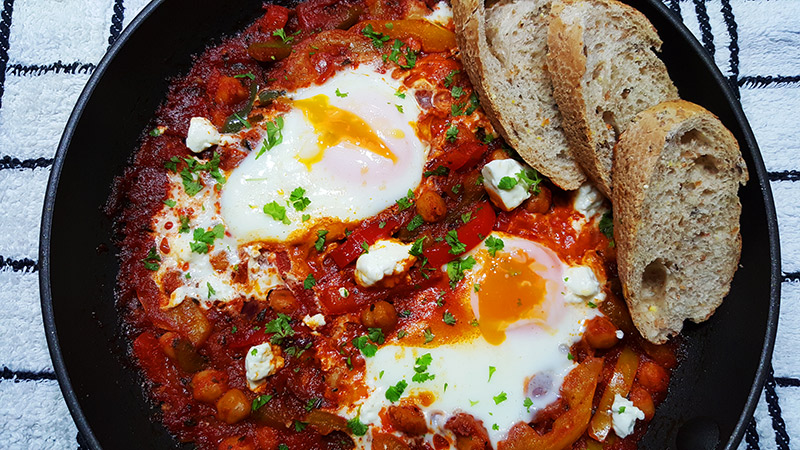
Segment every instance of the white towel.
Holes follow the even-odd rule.
[[[80,447],[80,440],[57,386],[47,351],[40,314],[37,274],[38,229],[46,182],[60,135],[79,93],[107,48],[148,1],[144,0],[3,0],[0,16],[0,231],[0,421],[0,448],[61,449]],[[800,341],[800,201],[800,140],[797,135],[800,112],[800,0],[665,0],[713,55],[718,65],[739,89],[743,105],[761,147],[775,196],[781,237],[784,277],[779,331],[773,362],[774,369],[740,449],[781,449],[800,448],[800,354],[794,345]]]

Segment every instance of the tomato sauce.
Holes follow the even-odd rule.
[[[314,249],[315,229],[301,245],[270,245],[287,288],[284,296],[273,291],[266,302],[242,297],[224,309],[204,309],[190,299],[171,309],[160,308],[163,291],[173,292],[181,280],[156,282],[142,263],[154,243],[150,223],[163,206],[169,183],[164,161],[188,156],[184,140],[191,117],[207,117],[222,130],[233,113],[244,111],[252,117],[264,112],[252,104],[251,85],[288,91],[324,82],[342,68],[379,59],[383,53],[355,24],[371,19],[378,30],[382,22],[428,14],[426,4],[411,0],[310,0],[291,10],[270,4],[249,28],[200,54],[188,74],[174,80],[153,122],[163,131],[146,133],[130,167],[117,179],[107,209],[121,238],[119,301],[134,358],[142,372],[147,393],[160,410],[160,419],[179,441],[195,443],[200,448],[276,449],[353,449],[352,428],[330,411],[358,400],[363,394],[364,356],[349,343],[364,333],[364,318],[378,302],[391,303],[397,312],[396,325],[386,330],[386,340],[400,339],[399,329],[407,333],[404,345],[424,345],[421,324],[430,323],[429,331],[441,338],[437,345],[477,331],[464,320],[452,327],[432,318],[442,316],[441,302],[462,294],[467,287],[452,288],[445,272],[432,269],[453,259],[441,238],[454,229],[469,251],[494,230],[530,239],[554,251],[566,263],[587,265],[606,278],[608,299],[599,306],[614,330],[623,330],[625,338],[606,349],[592,347],[585,338],[570,350],[583,373],[598,376],[566,379],[560,400],[538,414],[534,422],[515,427],[505,448],[526,448],[526,443],[547,441],[553,450],[563,443],[574,449],[635,449],[655,406],[664,399],[670,371],[675,365],[677,342],[658,347],[643,340],[632,324],[617,284],[614,244],[596,226],[574,229],[573,222],[583,217],[571,207],[571,196],[545,181],[539,187],[548,194],[543,211],[529,212],[524,206],[505,213],[488,202],[480,177],[480,168],[491,160],[513,156],[485,118],[474,124],[458,122],[458,142],[447,139],[454,108],[469,108],[473,90],[455,51],[438,49],[447,36],[425,41],[414,34],[412,26],[404,32],[407,47],[418,52],[418,60],[403,80],[408,86],[423,78],[431,84],[431,91],[416,91],[417,99],[424,111],[418,122],[420,138],[431,144],[431,152],[416,198],[428,190],[441,196],[447,211],[440,220],[410,227],[418,209],[395,206],[363,222],[330,224],[324,250]],[[648,416],[629,437],[620,440],[612,432],[602,445],[582,431],[570,442],[575,427],[587,428],[581,417],[591,417],[613,377],[620,354],[625,348],[639,356],[638,367],[633,367],[631,396]],[[408,243],[425,237],[422,256],[401,284],[390,287],[360,287],[354,280],[354,262],[363,247],[389,235]],[[277,340],[283,351],[284,367],[268,378],[266,388],[258,395],[252,394],[243,375],[244,353],[253,346],[276,339],[264,329],[283,314],[293,319],[293,333]],[[469,448],[465,442],[488,444],[484,427],[464,414],[447,423],[457,441],[438,434],[433,440],[433,448]],[[244,419],[228,423],[235,411],[222,412],[215,391],[240,391],[248,403]],[[336,323],[325,337],[300,324],[300,318],[319,309]],[[389,434],[375,434],[377,448],[432,448],[417,438],[403,442]],[[232,170],[248,155],[240,150],[219,146],[221,169]],[[442,94],[444,86],[464,89],[461,99]],[[213,375],[213,381],[201,394],[201,373]],[[599,323],[595,342],[603,342],[609,330]],[[458,310],[457,302],[448,303],[456,317],[472,313]],[[167,241],[155,243],[163,254],[170,253]],[[312,290],[303,285],[309,274],[316,280]],[[287,47],[299,56],[281,58]],[[588,394],[592,400],[581,403],[578,394]],[[198,155],[210,160],[212,149]],[[234,276],[247,276],[246,266]],[[275,33],[282,29],[287,41]]]

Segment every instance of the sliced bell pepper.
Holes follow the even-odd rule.
[[[367,25],[371,25],[374,31],[393,38],[405,41],[410,38],[412,38],[420,42],[422,49],[426,52],[440,52],[447,51],[456,47],[455,36],[453,32],[447,29],[426,20],[420,19],[408,19],[404,20],[374,20],[362,21],[356,25],[359,31],[364,29]]]
[[[292,47],[290,43],[285,43],[279,40],[272,40],[257,42],[249,45],[247,50],[249,55],[254,59],[261,62],[272,62],[281,60],[287,57],[291,54]]]
[[[606,439],[612,427],[612,417],[611,408],[616,395],[627,396],[633,384],[639,364],[639,357],[630,347],[625,347],[620,354],[611,378],[604,391],[595,413],[590,423],[589,430],[589,435],[596,440],[602,442]]]
[[[485,238],[490,234],[493,228],[496,216],[494,210],[487,201],[480,202],[471,212],[473,217],[469,222],[459,227],[456,231],[459,241],[465,245],[465,253],[466,252],[477,246]],[[446,241],[440,241],[429,247],[423,251],[423,255],[427,258],[430,265],[434,267],[443,265],[459,256],[451,253],[451,247]]]
[[[331,252],[331,256],[339,268],[345,267],[360,256],[364,251],[362,245],[365,241],[368,245],[374,244],[379,238],[389,236],[400,225],[398,221],[390,218],[386,220],[383,227],[380,226],[380,222],[375,222],[366,227],[357,230],[341,245]]]
[[[567,375],[562,386],[562,397],[566,402],[569,409],[554,420],[551,431],[542,435],[533,430],[529,425],[522,423],[515,426],[510,430],[507,440],[498,444],[498,450],[562,450],[567,449],[582,436],[591,418],[592,408],[592,403],[599,375],[603,367],[603,358],[588,358]]]
[[[444,153],[437,158],[437,164],[433,165],[437,167],[440,165],[446,167],[451,171],[455,171],[463,167],[470,167],[479,161],[484,154],[488,150],[488,146],[475,142],[466,142],[457,146]]]

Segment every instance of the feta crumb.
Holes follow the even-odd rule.
[[[492,201],[499,207],[506,211],[511,211],[523,202],[530,197],[529,187],[527,183],[518,179],[516,175],[526,169],[523,165],[512,159],[501,159],[492,161],[485,165],[481,171],[484,186]],[[501,189],[499,185],[504,177],[508,177],[517,181],[516,185],[510,189]]]
[[[212,146],[219,144],[221,140],[221,136],[214,125],[207,119],[200,116],[191,118],[186,140],[186,145],[193,153],[199,153]]]
[[[303,319],[303,323],[307,326],[313,330],[320,328],[326,325],[325,317],[321,314],[317,314],[313,316],[306,315]]]
[[[624,332],[621,330],[616,330],[615,334],[618,339],[622,339],[624,336]]]
[[[576,192],[573,202],[573,208],[577,211],[584,215],[585,219],[590,219],[596,215],[601,215],[608,210],[604,206],[604,196],[589,182],[582,184]]]
[[[632,402],[616,393],[611,409],[612,417],[612,426],[615,432],[620,438],[624,438],[633,432],[636,420],[643,420],[645,417],[645,413],[635,406]]]
[[[453,17],[452,10],[445,1],[441,1],[433,7],[433,11],[429,15],[425,16],[425,19],[431,22],[436,23],[443,26],[447,26],[451,22]]]
[[[272,346],[269,342],[251,347],[248,351],[245,360],[246,376],[249,388],[254,390],[264,383],[264,379],[273,374],[283,367],[284,363],[284,359],[281,355],[281,349],[277,346]]]
[[[564,283],[566,288],[566,292],[564,298],[567,303],[581,303],[591,301],[594,303],[599,303],[605,300],[605,294],[602,290],[600,284],[591,268],[587,266],[575,266],[567,268],[564,272]]]
[[[357,283],[363,287],[370,287],[390,277],[400,275],[407,271],[415,262],[416,258],[408,253],[413,244],[404,244],[397,240],[379,240],[369,247],[367,252],[360,255],[356,263],[355,279]]]

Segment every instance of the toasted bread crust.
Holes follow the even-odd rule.
[[[614,234],[617,250],[618,268],[624,295],[634,322],[643,337],[654,343],[662,343],[681,330],[685,319],[701,322],[709,318],[727,295],[741,253],[741,236],[739,232],[740,203],[737,194],[739,184],[744,184],[749,177],[736,140],[715,116],[700,106],[684,101],[669,101],[652,107],[639,114],[620,138],[614,160],[615,170],[613,197]],[[713,170],[705,170],[702,164],[710,160]],[[677,191],[664,188],[671,183],[679,187]],[[664,223],[675,218],[681,218],[673,223]]]
[[[520,104],[510,97],[502,84],[502,79],[509,70],[492,53],[487,37],[486,26],[487,13],[482,0],[453,0],[452,5],[457,40],[466,71],[480,99],[482,107],[494,126],[525,161],[561,188],[569,190],[577,189],[586,179],[582,170],[569,151],[567,141],[560,127],[560,113],[554,123],[548,125],[542,124],[541,128],[549,127],[548,131],[555,136],[558,142],[547,142],[540,137],[534,136],[531,131],[521,119],[526,116],[526,108],[538,111],[539,105]],[[546,90],[552,89],[548,81]],[[554,100],[551,107],[555,108]]]

